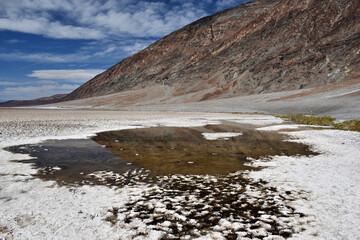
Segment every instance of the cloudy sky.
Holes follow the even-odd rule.
[[[115,64],[122,59],[139,51],[159,39],[179,28],[200,18],[248,1],[249,0],[199,0],[195,1],[183,0],[151,0],[147,1],[129,0],[0,0],[0,101],[16,99],[32,99],[60,93],[68,93],[96,75]]]

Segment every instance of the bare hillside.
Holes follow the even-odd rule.
[[[360,74],[360,2],[356,0],[326,0],[322,1],[312,0],[301,1],[291,0],[272,1],[268,0],[259,0],[247,4],[241,5],[199,20],[172,33],[138,53],[125,59],[92,79],[67,96],[64,100],[71,100],[104,95],[131,90],[144,90],[142,94],[136,96],[136,103],[147,102],[154,98],[164,101],[183,95],[189,96],[180,100],[184,102],[194,102],[210,99],[300,89],[359,78]],[[153,95],[146,93],[155,90]]]

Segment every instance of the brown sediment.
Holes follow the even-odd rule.
[[[284,135],[272,132],[263,132],[255,130],[223,125],[210,125],[203,127],[192,128],[174,127],[166,127],[146,128],[107,132],[100,133],[92,139],[102,145],[106,145],[109,150],[128,162],[130,162],[142,168],[147,169],[158,175],[177,174],[193,174],[210,175],[225,174],[236,171],[255,169],[244,164],[251,159],[257,159],[263,157],[278,155],[310,155],[314,153],[309,150],[308,146],[297,143],[284,141]],[[241,132],[243,135],[226,139],[206,140],[202,134],[204,132]]]

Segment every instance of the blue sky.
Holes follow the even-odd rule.
[[[97,74],[105,70],[118,62],[122,59],[135,53],[175,30],[202,17],[213,14],[218,11],[244,3],[249,0],[200,0],[196,1],[180,0],[169,0],[165,1],[157,0],[142,1],[134,0],[0,0],[0,101],[11,100],[24,100],[70,92]]]

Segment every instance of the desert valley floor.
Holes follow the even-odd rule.
[[[117,111],[65,109],[0,109],[0,239],[284,239],[359,239],[360,193],[358,185],[360,181],[360,133],[330,129],[315,130],[307,126],[298,125],[270,115],[248,114],[143,111]],[[91,169],[68,172],[67,178],[63,176],[68,169],[59,165],[42,165],[31,156],[39,149],[43,151],[55,151],[63,143],[90,141],[92,151],[97,148],[106,154],[118,146],[120,137],[115,139],[112,146],[104,144],[101,132],[115,131],[133,136],[149,132],[158,136],[158,130],[164,131],[164,135],[176,138],[177,131],[185,136],[195,136],[209,147],[209,158],[221,157],[223,153],[217,149],[217,145],[235,147],[228,144],[239,141],[246,137],[260,145],[265,141],[260,136],[266,136],[271,140],[276,135],[276,142],[271,148],[292,146],[282,152],[271,151],[263,154],[245,153],[241,167],[232,171],[221,163],[192,160],[170,159],[168,164],[165,155],[160,165],[141,165],[145,160],[133,163],[125,161],[126,171],[118,172],[99,168],[100,164]],[[145,159],[150,155],[140,143],[131,154]],[[165,146],[169,155],[181,144],[175,141],[172,147]],[[64,153],[74,147],[69,144],[63,146]],[[205,163],[205,168],[196,172],[197,167]],[[11,146],[19,146],[11,153]],[[91,142],[92,137],[101,144]],[[137,132],[130,129],[145,129]],[[204,169],[211,169],[207,175]],[[154,177],[151,172],[159,173]],[[178,172],[181,167],[186,170]],[[212,168],[212,164],[220,164]]]

